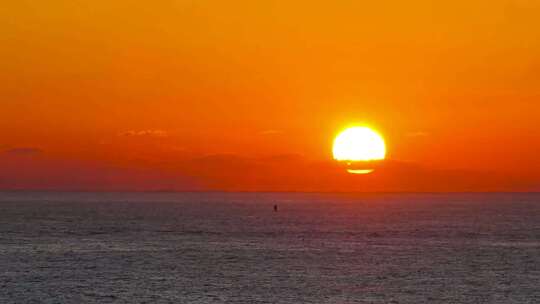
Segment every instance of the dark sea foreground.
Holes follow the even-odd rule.
[[[0,303],[540,303],[540,194],[313,194],[181,193],[68,193],[0,192]],[[278,204],[279,212],[273,212],[273,204]]]

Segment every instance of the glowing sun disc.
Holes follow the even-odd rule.
[[[374,170],[372,169],[348,169],[347,172],[353,174],[368,174],[374,172]]]
[[[335,160],[340,161],[357,162],[383,160],[386,155],[386,146],[383,138],[375,131],[367,127],[352,127],[341,132],[335,139],[333,145],[333,156]]]

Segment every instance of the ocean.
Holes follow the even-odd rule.
[[[0,303],[540,303],[540,194],[327,194],[305,193],[105,193],[2,192],[0,196]]]

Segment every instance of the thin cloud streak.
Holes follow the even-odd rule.
[[[41,149],[32,147],[19,147],[17,148],[12,148],[5,151],[4,152],[4,153],[9,155],[26,156],[42,154],[44,152]]]
[[[125,136],[129,137],[138,136],[159,137],[166,137],[170,135],[167,131],[158,129],[149,129],[147,130],[131,130],[120,133],[119,136]]]

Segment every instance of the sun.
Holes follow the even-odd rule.
[[[335,139],[333,145],[333,156],[336,161],[351,163],[354,162],[369,162],[383,160],[386,155],[386,146],[383,137],[369,127],[351,127],[338,134]],[[374,170],[357,170],[349,169],[349,173],[369,173]]]

